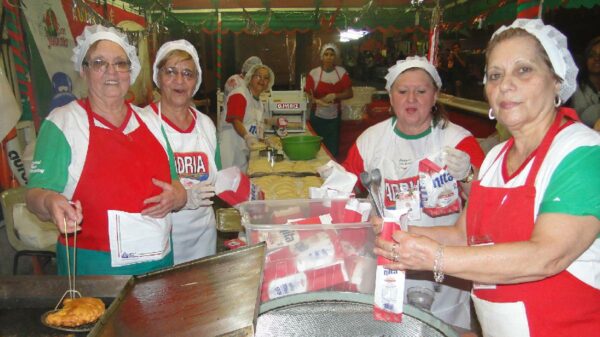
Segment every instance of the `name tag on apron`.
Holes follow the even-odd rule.
[[[143,216],[139,213],[129,213],[121,211],[109,210],[108,215],[109,233],[111,256],[111,267],[117,267],[139,263],[159,260],[165,257],[170,251],[170,234],[172,224],[169,217],[159,219]]]

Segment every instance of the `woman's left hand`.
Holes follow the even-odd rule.
[[[144,200],[144,205],[151,205],[140,212],[142,215],[146,215],[155,218],[163,218],[171,211],[179,209],[184,205],[187,198],[185,190],[181,184],[173,184],[161,181],[157,179],[152,179],[153,184],[161,188],[163,191],[157,195]]]
[[[393,235],[393,241],[389,241],[385,240],[380,237],[376,238],[376,248],[374,248],[374,253],[394,262],[385,267],[392,269],[401,270],[432,270],[433,268],[436,250],[439,245],[436,241],[421,235],[409,233],[402,231],[395,231]]]

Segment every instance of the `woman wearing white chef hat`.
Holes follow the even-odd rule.
[[[69,247],[65,246],[65,237],[61,235],[57,244],[58,272],[65,275],[70,270],[76,270],[77,274],[140,274],[171,266],[173,262],[170,238],[171,228],[170,212],[180,208],[186,203],[186,194],[173,169],[173,157],[155,116],[125,102],[125,95],[141,69],[135,49],[124,34],[112,28],[95,25],[86,27],[78,39],[72,58],[75,68],[86,81],[88,88],[88,97],[55,109],[49,115],[40,129],[28,187],[27,205],[40,219],[53,221],[61,232],[81,231],[77,236],[77,269],[67,266],[67,261],[74,263],[74,240],[69,240]]]
[[[435,226],[451,226],[458,218],[461,205],[458,196],[459,188],[468,193],[474,171],[481,165],[484,155],[476,140],[469,131],[449,121],[442,107],[437,101],[442,82],[434,66],[424,57],[414,56],[399,61],[388,70],[386,88],[389,94],[394,116],[371,127],[361,134],[350,150],[343,166],[349,171],[358,175],[365,171],[370,172],[374,169],[380,169],[382,180],[380,190],[385,191],[383,198],[386,209],[400,209],[409,203],[410,209],[408,216],[410,226],[428,227]],[[431,272],[407,273],[406,289],[413,287],[423,287],[435,290],[431,313],[450,324],[468,329],[470,328],[470,313],[469,282],[457,279],[449,280],[436,287]],[[446,171],[452,176],[440,183],[442,190],[453,192],[454,207],[427,207],[434,195],[429,195],[429,201],[421,195],[421,186],[425,185],[420,165],[436,157],[440,159],[440,166],[447,165]],[[441,203],[436,201],[435,206]]]
[[[216,253],[216,221],[210,198],[214,195],[214,185],[216,173],[220,167],[220,160],[214,123],[208,116],[193,107],[193,97],[200,87],[202,80],[202,73],[197,52],[194,46],[186,40],[177,40],[164,43],[157,52],[153,67],[153,79],[161,94],[161,100],[150,105],[145,109],[157,115],[174,154],[177,173],[187,192],[187,203],[184,209],[172,214],[173,226],[172,234],[175,265]]]
[[[575,92],[578,70],[568,49],[566,38],[561,32],[537,19],[517,19],[513,24],[499,28],[493,35],[486,50],[485,90],[490,106],[490,118],[495,118],[506,127],[513,137],[498,145],[489,152],[473,185],[466,208],[454,226],[433,228],[411,227],[408,233],[394,232],[393,241],[377,240],[376,253],[395,260],[389,267],[402,270],[433,270],[437,280],[443,280],[446,274],[474,281],[472,298],[484,336],[538,337],[553,336],[597,336],[600,328],[600,180],[598,173],[600,158],[600,135],[577,120],[576,110],[560,106]]]
[[[312,69],[307,76],[304,90],[309,96],[313,103],[310,121],[316,133],[323,138],[323,143],[334,157],[338,155],[340,124],[341,126],[341,100],[353,98],[352,83],[349,74],[344,68],[335,64],[336,58],[340,55],[337,45],[330,43],[326,43],[321,49],[320,54],[321,66]]]
[[[263,120],[264,108],[260,98],[261,93],[271,89],[274,83],[274,74],[270,67],[263,64],[256,64],[250,68],[244,79],[246,84],[233,90],[228,98],[225,109],[222,115],[222,125],[219,136],[219,142],[221,149],[221,157],[223,169],[233,166],[240,168],[244,172],[247,170],[250,151],[259,143],[258,137],[262,137],[260,130],[263,128]]]
[[[234,74],[228,78],[224,85],[224,100],[225,104],[230,93],[235,89],[245,84],[244,78],[248,72],[254,65],[258,64],[262,64],[262,60],[256,56],[252,56],[245,60],[242,66],[240,74]]]

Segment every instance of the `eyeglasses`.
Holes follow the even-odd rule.
[[[161,70],[167,77],[169,79],[173,79],[177,78],[180,74],[184,79],[189,81],[194,80],[195,80],[197,76],[196,72],[190,69],[185,68],[187,69],[178,70],[177,68],[173,67],[165,67],[161,68]]]
[[[262,76],[258,74],[254,74],[253,77],[254,78],[258,78],[256,79],[268,81],[270,80],[270,76],[266,75],[267,76]]]
[[[112,64],[105,60],[100,58],[99,58],[91,61],[91,62],[87,61],[83,61],[81,65],[88,67],[96,72],[101,72],[103,73],[107,71],[109,65],[112,65],[113,69],[114,69],[118,72],[122,73],[131,72],[131,61],[126,61],[120,60],[113,63]]]

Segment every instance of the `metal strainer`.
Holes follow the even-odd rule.
[[[433,316],[410,305],[405,305],[402,323],[391,323],[373,320],[373,295],[354,293],[328,292],[315,292],[284,297],[264,303],[261,307],[260,314],[257,321],[255,337],[314,336],[391,336],[458,337],[459,335],[449,326]]]

